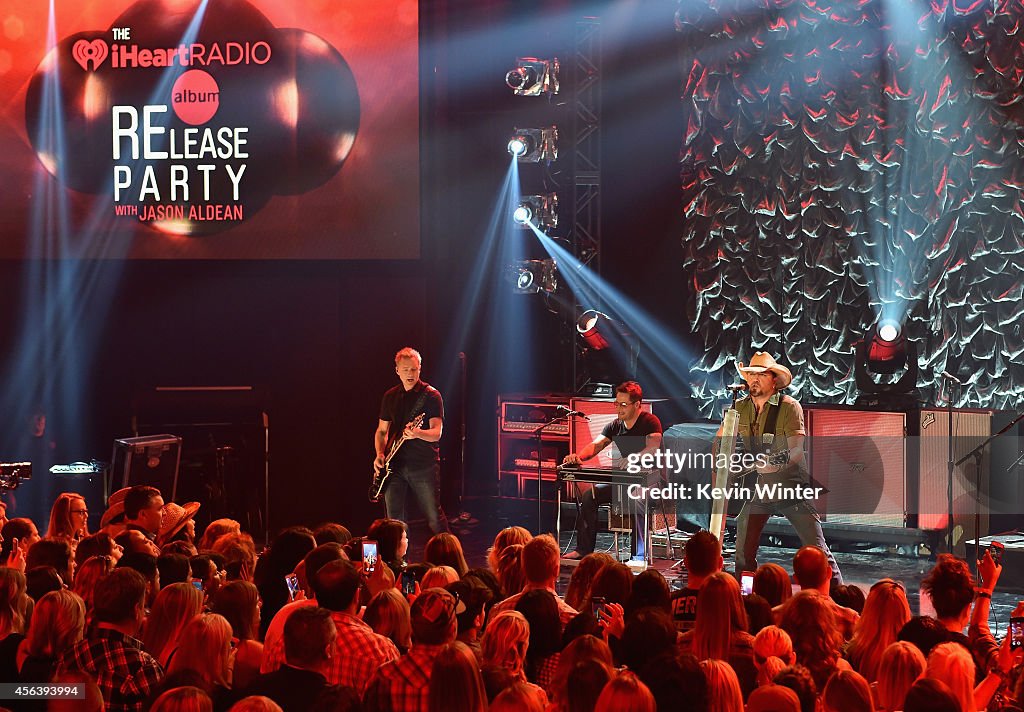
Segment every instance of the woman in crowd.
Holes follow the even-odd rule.
[[[522,567],[521,556],[523,544],[510,544],[504,548],[499,556],[497,574],[504,597],[508,597],[521,592],[525,585],[525,575]]]
[[[927,657],[926,677],[943,682],[958,700],[963,712],[974,712],[987,706],[987,702],[979,707],[976,703],[974,692],[975,684],[975,665],[970,652],[963,645],[953,642],[947,642],[936,646]]]
[[[842,670],[832,675],[826,684],[821,699],[823,712],[874,712],[874,707],[870,687],[866,679],[857,672],[850,670]]]
[[[213,712],[213,704],[211,698],[202,690],[196,687],[188,686],[183,686],[168,690],[159,696],[150,708],[148,712]]]
[[[876,684],[876,705],[880,712],[895,712],[901,709],[907,693],[913,684],[924,675],[926,668],[926,661],[920,649],[915,645],[906,641],[898,641],[889,645],[884,651],[880,659]]]
[[[52,681],[55,674],[58,657],[82,638],[85,626],[85,604],[79,596],[67,590],[49,592],[39,600],[34,607],[28,632],[18,651],[18,661],[20,680],[29,683],[44,683]]]
[[[538,696],[534,687],[526,683],[516,683],[504,689],[491,703],[487,712],[544,712],[545,704],[542,698]]]
[[[624,605],[630,597],[633,583],[633,574],[625,564],[615,562],[601,568],[594,577],[589,596],[584,605],[584,610],[592,610],[593,599],[599,597],[603,598],[605,603],[613,603]]]
[[[449,532],[442,532],[435,535],[428,540],[424,552],[424,560],[435,566],[448,566],[455,570],[460,578],[465,575],[469,568],[466,562],[462,546],[458,538]]]
[[[584,635],[570,642],[559,656],[558,664],[556,668],[550,692],[550,697],[554,710],[566,710],[568,706],[568,682],[569,674],[576,664],[585,661],[595,661],[606,666],[609,676],[613,669],[612,654],[606,642],[592,635]]]
[[[704,659],[700,664],[708,683],[708,712],[744,712],[743,694],[736,673],[728,663],[720,659]]]
[[[524,616],[517,611],[501,611],[488,624],[481,644],[483,655],[482,667],[486,675],[488,669],[496,668],[509,672],[513,681],[526,682],[525,665],[530,639],[530,628]],[[546,694],[537,685],[531,685],[544,696],[546,704]]]
[[[783,604],[792,596],[792,585],[789,575],[783,567],[773,563],[766,563],[758,567],[754,574],[752,592],[764,597],[773,607]]]
[[[870,682],[875,682],[878,677],[881,658],[887,647],[896,640],[900,630],[912,617],[903,585],[891,579],[883,579],[872,585],[863,609],[863,613],[855,625],[853,637],[846,646],[845,656],[853,667]]]
[[[74,592],[81,597],[85,605],[88,620],[93,609],[94,593],[95,586],[99,581],[113,570],[116,562],[111,556],[106,555],[102,556],[93,556],[85,560],[77,569],[74,584]]]
[[[796,662],[796,657],[790,637],[787,632],[773,625],[761,629],[754,638],[753,643],[754,663],[757,670],[757,685],[769,684],[781,669]]]
[[[487,700],[481,675],[475,655],[465,644],[456,641],[446,645],[434,660],[430,679],[428,705],[429,712],[484,712],[487,708]]]
[[[109,556],[115,565],[120,559],[124,552],[123,547],[119,544],[106,531],[101,531],[84,538],[79,541],[75,549],[75,559],[78,565],[95,556]]]
[[[366,607],[363,617],[364,622],[371,627],[373,631],[390,639],[396,646],[401,654],[405,654],[411,647],[411,638],[412,634],[410,604],[403,594],[397,588],[389,588],[375,594]]]
[[[261,633],[265,634],[270,621],[279,610],[290,601],[290,595],[284,578],[294,571],[298,563],[317,546],[311,530],[305,527],[290,527],[278,533],[269,550],[261,558],[260,574],[256,584],[263,603],[264,612]]]
[[[593,582],[599,571],[608,565],[615,563],[615,559],[609,554],[602,552],[596,552],[584,556],[571,574],[565,596],[565,602],[576,610],[582,610],[590,596],[590,592]]]
[[[791,637],[798,662],[809,670],[818,690],[822,689],[830,676],[839,669],[851,669],[849,664],[840,655],[843,639],[829,600],[816,591],[801,591],[792,598],[783,609],[780,625]]]
[[[434,566],[427,570],[420,582],[421,591],[430,588],[443,588],[455,581],[459,580],[459,576],[455,569],[446,565]]]
[[[249,685],[259,673],[263,658],[263,645],[258,639],[261,614],[261,603],[258,592],[254,584],[242,581],[233,581],[220,588],[215,595],[212,611],[224,617],[231,626],[233,636],[234,656],[232,686],[237,689],[243,689]]]
[[[203,534],[196,546],[200,553],[205,552],[212,551],[213,545],[217,539],[226,534],[237,534],[241,532],[241,525],[235,520],[227,518],[222,518],[210,522],[204,530]]]
[[[173,583],[160,590],[156,597],[145,627],[143,638],[144,647],[166,669],[182,640],[181,635],[188,623],[203,611],[203,593],[190,583]]]
[[[926,678],[922,678],[913,684],[907,694],[903,708],[904,712],[969,712],[961,707],[961,703],[946,684],[939,680]]]
[[[658,571],[652,568],[644,571],[635,577],[632,583],[630,595],[624,606],[626,620],[630,619],[635,613],[644,608],[655,607],[671,614],[671,593],[665,577]]]
[[[193,618],[182,631],[179,645],[167,669],[168,677],[173,680],[176,675],[194,676],[202,690],[213,700],[215,710],[226,709],[231,696],[231,647],[232,629],[227,620],[218,614],[206,613]]]
[[[397,519],[382,518],[374,521],[367,532],[366,538],[377,542],[379,560],[388,565],[397,581],[406,565],[406,558],[409,544],[407,527],[405,523]]]
[[[575,665],[570,671],[567,681],[567,702],[563,712],[594,712],[599,698],[605,687],[615,674],[615,670],[606,666],[595,660],[583,660]]]
[[[716,659],[728,661],[735,671],[746,696],[756,687],[756,670],[753,659],[753,639],[747,631],[747,619],[740,593],[740,589],[734,577],[723,572],[718,572],[709,577],[701,587],[697,602],[697,613],[694,629],[683,634],[680,640],[680,651],[692,653],[700,660]]]
[[[492,547],[488,550],[487,559],[489,568],[493,573],[497,574],[499,570],[499,560],[504,549],[513,544],[524,545],[533,538],[528,530],[519,526],[511,526],[503,529],[496,535]]]
[[[88,510],[85,499],[80,494],[64,492],[59,495],[52,505],[46,537],[50,538],[64,538],[76,542],[88,535]]]
[[[631,712],[656,712],[655,698],[645,684],[638,679],[634,673],[626,671],[618,674],[607,682],[600,694],[595,705],[595,712],[618,712],[623,709]]]
[[[0,566],[0,680],[14,681],[18,680],[17,653],[24,638],[25,622],[32,603],[26,592],[27,588],[25,575],[16,569]]]
[[[49,566],[54,568],[61,579],[62,583],[70,587],[73,583],[75,565],[74,552],[71,539],[61,538],[44,538],[32,545],[26,555],[26,572],[39,567]]]

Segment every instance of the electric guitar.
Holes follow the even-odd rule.
[[[408,432],[410,428],[419,428],[425,417],[425,413],[421,413],[406,424],[401,433],[390,445],[386,451],[383,464],[380,469],[375,469],[370,487],[368,491],[368,497],[371,502],[375,503],[380,501],[387,478],[391,473],[389,464],[406,440],[410,439]]]
[[[790,459],[790,450],[782,450],[768,456],[765,464],[770,465],[784,465],[788,463]],[[741,481],[745,481],[745,478],[750,475],[758,475],[756,468],[752,468],[730,475],[729,482]]]

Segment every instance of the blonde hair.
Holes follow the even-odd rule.
[[[502,611],[489,622],[481,642],[483,663],[505,668],[522,679],[523,667],[528,649],[530,632],[529,625],[524,616],[517,611]]]
[[[791,664],[795,661],[795,655],[792,640],[788,633],[778,626],[770,625],[761,629],[754,638],[753,647],[754,653],[762,658],[777,657]]]
[[[504,690],[494,698],[489,707],[487,712],[544,712],[544,705],[537,689],[527,683],[517,682]]]
[[[194,618],[203,612],[203,594],[191,584],[178,582],[167,586],[160,590],[156,597],[143,634],[143,643],[146,650],[152,654],[162,666],[166,666],[171,655],[178,645],[183,629]]]
[[[505,528],[498,532],[490,549],[488,550],[487,559],[488,566],[493,573],[498,574],[499,566],[499,559],[505,548],[513,544],[518,544],[523,545],[533,537],[528,530],[523,527],[517,526],[511,526]]]
[[[877,702],[880,709],[886,712],[894,712],[903,708],[905,697],[912,684],[924,675],[926,667],[926,660],[921,650],[915,645],[907,641],[898,641],[889,645],[881,656],[877,681]]]
[[[944,682],[959,701],[964,712],[973,712],[977,709],[974,698],[975,665],[971,654],[963,645],[953,642],[938,644],[927,656],[926,677]]]
[[[776,676],[791,664],[776,656],[770,656],[765,660],[763,664],[758,665],[758,670],[756,680],[758,686],[772,684]]]
[[[854,668],[870,682],[874,682],[878,678],[880,661],[883,653],[890,644],[896,641],[898,632],[911,619],[911,612],[904,590],[891,579],[883,579],[872,586],[859,619],[856,624],[853,636],[846,649],[846,656]]]
[[[26,579],[24,574],[17,569],[6,567],[0,567],[0,630],[0,639],[11,633],[24,633],[25,619],[30,600],[26,592]]]
[[[213,706],[212,701],[208,694],[199,688],[190,686],[183,686],[169,689],[157,698],[150,708],[150,712],[213,712]]]
[[[35,605],[26,639],[27,653],[32,656],[49,656],[56,657],[82,639],[85,625],[85,606],[80,596],[68,590],[46,592]]]
[[[197,548],[200,552],[212,550],[214,544],[217,539],[226,534],[233,533],[241,533],[240,522],[229,518],[223,518],[212,521],[205,529],[202,536],[197,544]]]
[[[282,708],[274,701],[268,697],[253,695],[244,698],[235,703],[229,710],[229,712],[283,712]]]
[[[90,557],[76,568],[73,591],[81,597],[86,607],[86,611],[91,613],[94,601],[94,591],[97,583],[114,569],[114,558],[108,555]]]
[[[435,587],[440,588],[444,588],[455,581],[459,580],[459,575],[457,571],[450,566],[445,565],[441,566],[435,566],[427,570],[423,576],[420,584],[422,590]]]
[[[743,712],[744,708],[742,693],[737,676],[731,665],[723,660],[709,659],[701,662],[700,666],[707,680],[707,697],[708,703],[707,712]]]
[[[724,572],[717,572],[706,579],[698,594],[697,609],[700,612],[696,619],[692,637],[692,652],[699,660],[712,659],[727,660],[735,632],[747,630],[748,624],[746,612],[741,598],[739,586],[734,577]]]
[[[477,660],[470,648],[463,643],[456,641],[446,645],[434,660],[430,679],[428,703],[428,712],[484,712],[487,707],[487,698]]]
[[[519,593],[525,586],[526,580],[523,570],[521,556],[524,544],[512,544],[504,548],[499,558],[497,575],[502,591],[506,597]]]
[[[826,684],[821,696],[823,707],[826,712],[874,712],[874,704],[869,684],[861,674],[851,670],[839,670],[831,676]]]
[[[395,356],[396,367],[401,359],[415,359],[419,365],[422,365],[422,358],[419,352],[411,347],[404,347],[397,352]]]
[[[606,683],[599,696],[593,712],[617,712],[621,710],[630,710],[630,712],[656,712],[656,703],[653,695],[648,687],[632,672],[624,671],[615,676]]]
[[[70,517],[72,504],[76,501],[81,501],[83,505],[86,504],[85,498],[77,493],[64,492],[59,495],[52,506],[45,538],[56,538],[60,537],[75,540],[88,536],[87,520],[79,530],[74,530]]]
[[[231,626],[223,616],[211,613],[205,613],[193,618],[181,632],[179,637],[180,643],[168,669],[168,674],[172,674],[180,670],[187,670],[197,673],[207,685],[229,686],[230,675],[229,667],[230,642],[232,635]]]
[[[411,646],[412,629],[410,605],[405,597],[398,589],[390,588],[381,591],[374,595],[367,605],[363,615],[364,622],[371,627],[373,631],[390,639],[401,650],[408,650]]]

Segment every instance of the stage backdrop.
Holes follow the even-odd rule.
[[[757,3],[729,0],[722,2],[680,2],[676,19],[684,70],[683,95],[686,117],[681,162],[685,217],[683,243],[691,281],[690,318],[707,351],[695,370],[718,384],[735,379],[734,365],[758,349],[771,350],[794,369],[794,391],[806,399],[840,404],[854,400],[853,344],[881,313],[903,321],[909,337],[921,346],[921,385],[931,387],[944,368],[968,383],[955,399],[959,405],[1016,409],[1024,395],[1024,213],[1021,194],[1024,187],[1022,4],[965,0],[864,0],[768,0]],[[700,386],[697,394],[710,412],[718,391]],[[931,389],[921,394],[933,403],[946,400]]]
[[[0,195],[0,259],[30,256],[122,258],[257,259],[413,259],[419,257],[418,9],[416,0],[135,0],[56,0],[52,18],[45,2],[2,2],[3,35],[0,47],[0,164],[5,186]]]

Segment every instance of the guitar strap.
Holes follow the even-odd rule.
[[[424,388],[415,402],[413,406],[405,415],[406,423],[403,423],[396,431],[396,436],[405,426],[415,415],[419,413],[425,402],[427,396],[430,391],[437,390],[428,384],[424,384]]]
[[[761,435],[761,442],[755,443],[755,447],[758,453],[768,453],[771,449],[774,442],[776,426],[780,409],[779,404],[773,404],[769,406],[764,429]]]

